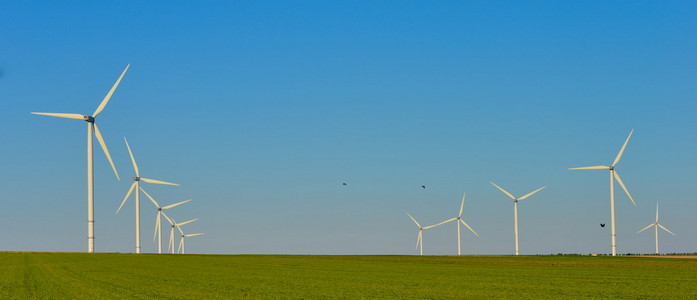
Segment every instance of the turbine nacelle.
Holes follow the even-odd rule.
[[[84,116],[84,120],[90,123],[94,123],[95,119],[93,116]]]
[[[136,176],[134,176],[132,177],[134,181],[140,181],[141,178]]]

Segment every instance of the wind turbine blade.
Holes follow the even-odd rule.
[[[73,119],[81,120],[85,120],[86,116],[78,114],[60,113],[49,113],[35,112],[31,112],[31,114],[41,115],[57,117]]]
[[[458,216],[458,217],[461,216],[463,208],[465,198],[465,194],[463,191],[463,196],[460,209]]]
[[[103,100],[95,111],[93,115],[96,118],[98,114],[102,111],[120,82],[130,65],[129,63],[109,92]]]
[[[489,182],[493,185],[507,195],[511,198],[511,199],[516,200],[516,198],[508,192],[503,189],[494,183],[493,182]]]
[[[610,168],[607,166],[588,166],[590,167],[585,167],[569,168],[569,170],[606,170]]]
[[[461,222],[478,237],[479,235],[467,224],[464,220],[460,219]]]
[[[160,208],[159,204],[141,187],[140,188],[140,189],[151,201],[157,208]]]
[[[154,234],[153,241],[155,241],[157,236],[158,229],[160,225],[160,218],[156,218],[156,224]],[[158,214],[160,213],[158,210]]]
[[[136,185],[136,182],[134,182],[131,186],[126,196],[122,202],[116,213],[117,215],[118,213],[125,203],[133,190]]]
[[[173,227],[171,230],[169,242],[168,246],[168,250],[172,249],[172,253],[173,251],[173,244],[174,234]]]
[[[162,211],[159,213],[163,213],[162,214],[167,220],[170,224],[171,225],[175,225],[176,223],[171,219]]]
[[[136,177],[139,177],[139,171],[131,150],[129,145],[125,137],[124,136],[124,140],[127,146],[129,153],[130,156],[133,164],[136,175]]]
[[[427,229],[439,226],[446,223],[456,220],[458,219],[456,218],[452,218],[437,224],[425,227],[422,229]]]
[[[162,208],[163,210],[171,208],[190,201],[193,199],[188,199],[190,200],[187,200],[174,204],[163,207]]]
[[[612,166],[615,166],[618,162],[620,159],[631,136],[633,132],[633,129],[632,129],[628,137],[622,147],[616,158],[613,163]]]
[[[638,233],[639,233],[649,228],[651,228],[651,227],[656,225],[656,223],[653,223],[651,224],[637,232]]]
[[[156,180],[144,178],[141,178],[141,180],[148,183],[161,184],[170,185],[179,186],[179,184],[172,183]]]
[[[96,123],[97,122],[93,123],[94,128],[96,137],[106,156],[118,180],[120,181],[120,179],[111,157],[105,143]]]
[[[669,230],[660,224],[657,224],[658,226],[671,234],[675,236],[676,235]]]
[[[195,236],[204,235],[204,233],[198,233],[194,234],[188,234],[184,236],[186,237],[191,237]]]
[[[636,204],[632,197],[629,193],[627,189],[620,178],[616,170],[615,172],[613,172],[615,177],[620,185],[629,197],[633,204],[636,206]]]
[[[545,188],[547,186],[544,186],[540,188],[518,199],[519,200],[523,200],[536,193],[541,190]]]
[[[420,230],[418,236],[416,244],[416,248],[417,250],[421,239],[422,234],[422,230]]]
[[[421,228],[420,224],[408,213],[407,214],[419,228]]]
[[[658,221],[658,203],[657,201],[656,215],[656,224]]]
[[[194,220],[190,220],[185,222],[180,223],[176,223],[177,226],[183,226],[183,225],[199,220],[197,219],[192,219]]]
[[[177,253],[180,253],[184,242],[184,237],[182,237],[180,241],[179,246],[177,250]]]
[[[180,226],[179,224],[175,224],[175,227],[180,231],[181,235],[184,235],[183,231],[182,231]]]

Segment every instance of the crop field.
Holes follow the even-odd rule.
[[[146,298],[172,299],[249,298],[412,298],[418,299],[484,298],[697,298],[697,259],[691,258],[557,256],[423,256],[295,256],[273,255],[181,255],[0,252],[0,299],[60,298],[81,299]]]

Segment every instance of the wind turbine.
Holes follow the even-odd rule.
[[[419,230],[416,247],[418,250],[420,247],[420,255],[423,255],[422,234],[422,233],[424,229],[428,229],[434,227],[435,225],[425,227],[421,227],[421,226],[408,212],[407,214],[419,228]]]
[[[167,220],[170,224],[171,226],[170,239],[168,247],[168,250],[171,250],[171,254],[175,253],[174,247],[175,243],[174,231],[175,227],[183,234],[183,233],[180,228],[180,226],[181,226],[195,221],[199,219],[195,219],[187,221],[180,223],[176,223],[173,219],[168,217],[163,211],[162,214]]]
[[[57,117],[72,119],[83,120],[87,122],[87,179],[88,201],[88,253],[94,253],[94,175],[93,160],[93,139],[92,135],[93,129],[99,143],[111,165],[118,180],[120,179],[101,134],[96,124],[95,119],[104,108],[114,92],[128,68],[130,65],[129,63],[116,82],[106,96],[92,115],[87,115],[63,113],[51,113],[31,112],[31,114],[43,115]]]
[[[514,220],[515,224],[514,228],[515,234],[515,255],[519,255],[518,238],[518,202],[519,200],[523,200],[534,194],[539,191],[545,188],[547,186],[544,186],[522,197],[518,198],[516,198],[506,191],[497,185],[492,182],[489,182],[493,185],[511,198],[514,202]]]
[[[636,206],[635,202],[620,178],[620,177],[615,169],[616,164],[618,163],[633,132],[633,128],[628,137],[614,161],[611,166],[596,166],[573,168],[569,168],[569,170],[610,170],[610,189],[611,209],[612,251],[612,255],[615,256],[616,254],[616,242],[615,219],[615,212],[614,189],[614,179],[618,180],[617,181],[629,197],[633,204]]]
[[[180,243],[178,248],[177,253],[185,254],[184,249],[184,242],[186,237],[190,237],[202,235],[205,233],[188,234],[184,234],[179,227],[177,227],[180,231],[181,232],[181,236]]]
[[[160,207],[158,203],[144,190],[141,187],[141,190],[151,201],[156,207],[158,211],[157,215],[155,231],[153,241],[159,236],[158,243],[158,253],[161,254],[162,239],[161,234],[161,215],[163,214],[163,210],[168,210],[166,209],[172,208],[185,203],[191,201],[192,199],[187,200],[177,203],[169,205],[164,207]]]
[[[143,181],[149,183],[161,184],[179,186],[179,184],[171,183],[158,180],[150,179],[139,177],[139,171],[136,163],[130,148],[125,137],[124,137],[129,153],[131,159],[134,167],[136,176],[132,177],[134,181],[129,190],[126,196],[122,202],[116,213],[117,214],[123,206],[129,197],[134,188],[136,189],[135,197],[136,217],[136,253],[141,253],[140,238],[140,212],[139,207],[140,202],[139,191],[141,190],[145,191],[140,187],[140,181]]]
[[[658,222],[658,203],[657,201],[656,214],[656,221],[643,229],[637,232],[638,233],[639,233],[653,226],[655,226],[655,230],[656,248],[656,254],[659,254],[658,245],[658,227],[659,227],[666,231],[674,236],[676,235],[660,224]]]
[[[460,248],[461,243],[460,240],[460,222],[463,224],[470,230],[478,237],[478,235],[465,221],[461,219],[461,216],[463,208],[465,196],[465,193],[463,193],[463,197],[460,210],[458,216],[456,217],[428,227],[429,228],[435,227],[452,221],[456,221],[457,225],[458,248],[458,255],[462,254],[461,253]]]

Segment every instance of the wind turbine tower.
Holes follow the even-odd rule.
[[[547,186],[544,186],[522,197],[518,198],[516,198],[508,192],[492,182],[489,182],[493,185],[511,198],[514,202],[514,221],[515,243],[515,255],[519,255],[518,238],[518,202],[519,200],[523,200],[534,194],[539,191],[545,188]]]

